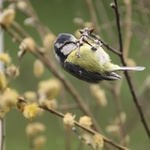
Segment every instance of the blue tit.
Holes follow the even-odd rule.
[[[132,67],[121,67],[117,65],[112,63],[109,56],[100,45],[97,49],[96,49],[89,45],[85,43],[84,44],[80,46],[80,57],[77,56],[78,48],[79,48],[78,41],[73,35],[65,33],[60,33],[62,34],[59,34],[55,42],[54,43],[54,53],[56,58],[62,67],[68,72],[77,78],[91,83],[98,83],[104,80],[110,80],[110,81],[114,80],[121,79],[121,76],[114,72],[119,71],[132,70],[141,71],[145,69],[145,67],[138,66]]]

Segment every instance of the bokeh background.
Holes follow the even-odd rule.
[[[144,110],[147,121],[150,127],[150,112],[148,108],[150,102],[148,94],[149,90],[147,87],[148,83],[149,69],[150,71],[149,63],[150,59],[149,58],[150,53],[149,49],[150,45],[150,5],[149,0],[131,0],[132,14],[132,25],[131,32],[132,36],[129,51],[129,58],[131,58],[135,61],[137,65],[141,65],[147,68],[142,72],[131,73],[132,79],[136,93],[140,101],[145,100],[147,106]],[[74,22],[75,17],[81,18],[86,22],[91,22],[92,20],[88,5],[86,0],[44,0],[40,1],[34,0],[30,0],[40,20],[56,35],[63,32],[74,34],[77,29],[83,28]],[[130,139],[128,145],[128,147],[134,150],[149,150],[150,146],[149,138],[147,136],[140,120],[134,104],[127,84],[124,79],[121,91],[121,101],[123,110],[126,114],[128,122],[127,128],[132,130],[129,133]],[[68,80],[70,80],[94,113],[98,122],[103,129],[106,136],[120,142],[113,134],[106,132],[106,128],[116,116],[116,108],[110,92],[105,90],[108,102],[107,106],[103,108],[97,106],[96,102],[89,93],[89,84],[79,80],[66,73],[58,66],[60,71],[67,76]],[[24,118],[22,114],[15,109],[12,109],[6,116],[6,150],[30,150],[30,145],[29,140],[25,132],[25,128],[30,121]],[[97,16],[97,21],[99,28],[99,32],[102,39],[115,48],[118,48],[118,39],[116,30],[114,10],[110,6],[111,0],[93,0],[92,3],[94,7],[94,10]],[[20,76],[11,82],[11,87],[15,88],[21,93],[28,91],[36,91],[37,89],[38,82],[47,79],[54,76],[46,68],[44,73],[40,78],[36,78],[33,73],[33,63],[36,58],[29,53],[27,53],[20,62]],[[66,150],[66,133],[61,119],[46,112],[41,117],[37,117],[33,121],[41,121],[46,127],[46,131],[43,133],[47,139],[46,145],[41,149],[44,150],[57,149]],[[12,56],[14,64],[18,62],[17,54],[19,49],[19,45],[13,41],[11,37],[6,33],[4,33],[4,49]],[[42,45],[41,39],[35,28],[24,25],[24,21],[26,17],[23,13],[17,10],[15,19],[35,40],[40,45]],[[78,150],[83,149],[88,150],[93,148],[86,145],[82,146],[82,142],[78,139],[77,135],[71,132],[70,138],[71,144],[71,150]],[[125,21],[126,13],[126,7],[125,3],[127,0],[118,1],[123,37],[124,40],[126,26]],[[76,115],[77,120],[82,115],[83,115],[79,109],[68,110]],[[107,50],[114,62],[120,64],[120,62],[117,56],[108,50]],[[69,103],[74,102],[69,93],[66,98]],[[61,103],[61,96],[58,94],[57,100]],[[8,6],[9,2],[5,1],[4,7]],[[53,55],[52,48],[51,50],[51,55]],[[57,66],[58,64],[54,59]],[[112,146],[111,149],[115,149]]]

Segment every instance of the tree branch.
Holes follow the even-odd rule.
[[[129,88],[134,102],[136,107],[139,114],[145,130],[149,138],[150,138],[150,131],[148,125],[144,116],[144,114],[142,110],[141,105],[139,103],[133,87],[130,77],[127,71],[124,72]],[[116,18],[116,22],[118,34],[119,44],[120,48],[119,46],[120,53],[121,51],[120,59],[124,67],[125,65],[126,67],[126,63],[123,55],[123,46],[122,37],[120,25],[120,19],[118,9],[118,5],[117,0],[114,0],[114,3],[110,6],[114,9]]]
[[[98,39],[107,49],[111,50],[111,51],[119,56],[121,55],[121,52],[115,49],[109,45],[98,36],[93,33],[89,34],[95,39]]]
[[[110,144],[115,147],[121,150],[129,150],[129,149],[117,143],[116,143],[110,139],[109,139],[106,137],[102,135],[90,128],[85,127],[81,125],[76,121],[74,121],[74,124],[84,130],[94,135],[97,134],[98,134],[102,137],[105,142]],[[61,113],[56,110],[48,108],[45,106],[38,106],[41,108],[49,112],[58,116],[62,118],[64,118],[64,114]]]
[[[90,15],[91,19],[91,20],[94,24],[94,26],[97,34],[98,33],[99,34],[100,33],[100,29],[97,18],[96,13],[94,10],[95,10],[94,5],[92,1],[93,0],[85,0],[86,3],[89,10]]]

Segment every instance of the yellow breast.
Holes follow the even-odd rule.
[[[78,49],[76,49],[72,52],[69,55],[66,60],[68,62],[70,62],[74,64],[78,65],[88,71],[93,72],[97,72],[102,73],[105,67],[106,67],[106,63],[109,62],[110,62],[109,56],[108,55],[101,47],[96,50],[96,51],[90,49],[92,48],[88,45],[86,44],[80,47],[80,57],[76,57],[78,56],[76,54]]]

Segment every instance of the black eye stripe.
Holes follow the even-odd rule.
[[[68,44],[75,44],[76,45],[78,43],[70,41],[66,41],[63,45],[59,47],[59,51],[60,50],[65,46]]]

